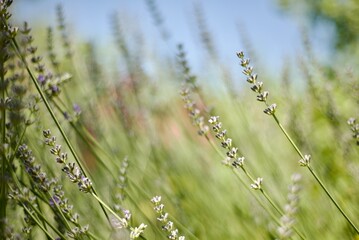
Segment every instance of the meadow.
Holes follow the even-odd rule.
[[[30,22],[17,26],[13,25],[10,9],[11,0],[2,0],[1,5],[0,73],[1,81],[1,124],[0,199],[1,239],[268,239],[359,239],[359,93],[358,71],[350,71],[339,64],[327,65],[318,61],[304,33],[303,38],[304,53],[297,59],[296,68],[298,82],[294,81],[291,66],[283,67],[280,79],[274,79],[260,74],[261,70],[256,67],[256,60],[260,55],[253,46],[243,49],[233,49],[233,56],[242,74],[234,76],[218,59],[208,31],[198,32],[204,45],[202,50],[211,56],[208,64],[215,82],[207,80],[208,74],[194,71],[187,56],[186,46],[179,44],[171,57],[159,55],[151,58],[141,54],[141,42],[130,42],[130,33],[123,32],[120,20],[114,15],[112,27],[120,67],[101,65],[102,56],[92,42],[75,42],[69,34],[66,17],[60,5],[57,10],[58,25],[47,29],[46,36],[40,36]],[[161,31],[160,14],[153,1],[148,1],[155,21]],[[144,66],[148,61],[154,67],[149,73]]]

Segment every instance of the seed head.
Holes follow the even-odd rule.
[[[48,130],[43,130],[43,136],[46,138],[50,138],[51,137],[51,133],[50,129],[46,129]]]
[[[61,150],[61,145],[56,145],[55,147],[50,149],[50,153],[54,155],[58,155],[57,156],[60,154]]]
[[[254,83],[254,84],[251,88],[252,91],[259,93],[261,93],[263,85],[263,82],[258,82]]]
[[[80,190],[81,191],[86,193],[90,192],[92,187],[92,183],[90,179],[86,177],[82,176],[81,180],[78,182],[78,186]]]
[[[261,93],[257,96],[257,100],[259,101],[266,102],[267,98],[269,94],[269,92],[267,91],[263,91],[265,92]]]
[[[347,122],[348,124],[348,125],[352,126],[356,123],[356,119],[352,117],[350,118],[349,118]]]
[[[244,53],[245,52],[241,51],[236,53],[238,58],[243,59],[244,57]]]
[[[139,227],[132,228],[131,226],[130,230],[131,230],[130,234],[130,238],[131,240],[134,239],[138,238],[144,231],[147,227],[148,226],[143,223],[142,222],[139,226]]]
[[[226,166],[230,166],[231,164],[231,158],[230,157],[226,157],[222,162],[222,164],[224,164]]]
[[[241,64],[242,67],[248,67],[246,66],[250,63],[250,59],[242,59],[240,64]]]
[[[244,163],[245,158],[244,157],[240,157],[236,159],[232,162],[232,166],[235,168],[242,167]]]
[[[263,111],[264,113],[268,115],[272,115],[274,114],[277,107],[277,106],[275,103],[271,105]]]
[[[243,70],[242,71],[243,74],[247,76],[250,76],[251,75],[253,71],[253,67],[249,66],[250,67],[247,67]]]
[[[157,204],[161,202],[161,196],[156,196],[152,198],[151,201],[152,203]]]
[[[305,166],[309,166],[311,158],[311,155],[304,155],[304,158],[299,160],[299,161],[300,166],[307,167]]]
[[[221,143],[223,148],[226,148],[227,149],[231,147],[232,145],[232,139],[231,138],[227,138],[226,140]]]
[[[156,205],[154,208],[154,210],[158,213],[162,213],[162,212],[164,208],[164,204],[158,204],[160,205]]]
[[[248,82],[252,84],[256,83],[257,78],[257,74],[252,74],[247,78],[247,82]]]
[[[209,120],[207,121],[212,124],[216,124],[218,122],[219,116],[211,116]]]
[[[230,151],[227,152],[227,156],[231,158],[235,158],[238,151],[238,148],[233,147]]]
[[[178,229],[175,229],[174,231],[173,229],[168,237],[169,239],[173,239],[173,240],[177,239],[178,231]]]
[[[163,222],[167,222],[168,217],[168,213],[163,213],[165,214],[161,214],[157,219],[158,221]]]
[[[260,190],[261,188],[262,183],[263,179],[264,178],[258,178],[253,182],[255,183],[251,184],[251,188],[255,190]]]
[[[227,132],[227,130],[222,130],[222,131],[218,133],[214,136],[217,136],[215,137],[221,140],[224,138]]]
[[[222,123],[220,122],[216,123],[213,127],[213,129],[215,132],[219,132],[222,127]]]
[[[167,224],[162,227],[163,229],[167,231],[171,231],[173,227],[173,222],[172,221],[168,221]]]

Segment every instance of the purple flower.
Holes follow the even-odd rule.
[[[59,87],[56,85],[52,85],[51,84],[50,89],[53,95],[57,95],[60,91]]]
[[[75,112],[76,115],[79,115],[81,113],[81,109],[79,105],[75,103],[74,105],[73,103],[73,108]]]
[[[60,204],[61,202],[61,198],[59,196],[55,195],[53,195],[50,199],[49,203],[51,207],[55,207],[55,206]]]
[[[41,85],[45,85],[47,79],[46,79],[44,75],[39,75],[37,81],[38,79],[38,81]]]

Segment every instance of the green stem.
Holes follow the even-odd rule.
[[[48,101],[39,84],[33,75],[26,61],[23,56],[15,39],[13,38],[12,40],[13,46],[20,58],[22,62],[25,66],[28,73],[34,84],[44,103],[46,107],[57,127],[66,143],[76,162],[80,168],[83,174],[87,177],[88,175],[85,170],[80,161],[78,156],[75,151],[72,145],[64,131],[53,111]],[[101,207],[108,221],[110,221],[108,216],[102,204],[100,204]],[[94,187],[91,187],[94,194],[97,195],[97,193]]]
[[[136,185],[132,180],[128,178],[129,183],[128,188],[133,187],[141,194],[142,194],[144,199],[151,199],[151,197],[146,193],[144,189]],[[154,230],[155,231],[159,234],[161,235],[162,233],[163,232],[159,230],[156,224],[151,221],[151,218],[146,215],[143,211],[141,211],[142,215],[148,222]],[[126,192],[127,193],[126,195],[129,200],[137,209],[141,209],[138,203],[131,195]],[[186,231],[188,231],[187,229]]]
[[[332,195],[325,186],[324,184],[312,168],[308,165],[307,166],[308,169],[316,180],[317,182],[325,192],[332,202],[351,226],[353,227],[357,234],[359,234],[359,230],[356,226],[343,210],[339,205]],[[291,138],[287,132],[284,128],[280,123],[278,119],[274,113],[272,116],[282,131],[293,147],[298,154],[302,159],[304,159],[304,155],[302,153]]]
[[[0,167],[1,165],[0,186],[0,237],[3,237],[5,233],[5,223],[6,215],[7,197],[7,193],[6,174],[7,158],[5,153],[5,149],[3,149],[0,156],[1,160]],[[5,128],[6,119],[5,106],[2,112],[2,114],[3,121],[2,122],[2,143],[3,143],[1,147],[4,148],[5,144],[6,136]]]
[[[269,195],[265,192],[263,188],[261,188],[260,191],[266,199],[271,205],[280,215],[284,215],[284,214],[280,209],[274,202]],[[251,195],[254,196],[259,203],[271,216],[280,226],[280,222],[274,214],[266,207],[264,205],[261,201],[256,194],[253,193],[253,191],[250,191]],[[214,143],[210,139],[206,134],[205,137],[210,144],[216,151],[223,158],[222,154],[223,155]],[[254,179],[248,171],[242,166],[241,169],[250,180],[252,182],[254,182]],[[293,227],[293,228],[297,234],[298,234],[301,239],[306,239],[303,235],[297,228]],[[234,172],[236,176],[241,182],[245,187],[246,185],[242,179],[238,176],[238,172],[233,169]]]
[[[39,209],[39,211],[42,215],[43,213],[43,209],[41,207],[40,203],[39,198],[35,198],[37,199],[35,200],[37,205]],[[42,220],[42,224],[45,230],[47,230],[46,224],[45,221]],[[34,188],[34,185],[31,187]],[[34,191],[34,189],[31,190]]]
[[[119,220],[121,221],[121,217],[120,217],[101,199],[93,193],[91,193],[94,198],[100,203],[111,213]],[[145,239],[143,236],[140,238]]]
[[[269,196],[264,190],[265,189],[261,189],[261,192],[264,196],[275,209],[280,215],[283,215],[283,213],[276,205]],[[209,142],[214,149],[215,147],[216,152],[222,157],[223,157],[223,155],[213,142],[213,140],[212,142],[206,134],[205,136],[206,138]],[[242,170],[245,174],[250,180],[252,182],[254,182],[254,179],[248,171],[242,166],[241,168]]]
[[[42,214],[42,213],[37,210],[36,208],[32,207],[32,208],[41,219],[44,222],[50,226],[62,239],[66,239],[66,237],[60,232],[49,222],[47,220]],[[37,224],[45,233],[46,235],[52,239],[55,239],[51,237],[47,231],[37,219],[35,216],[33,216],[31,212],[26,208],[26,204],[21,202],[22,205],[25,210],[32,218]],[[11,169],[12,178],[18,190],[23,194],[21,189],[21,185],[14,171],[12,170]],[[11,186],[9,186],[10,191],[11,190]],[[11,170],[10,166],[9,167]]]
[[[6,172],[7,160],[5,152],[5,149],[3,149],[0,156],[1,160],[0,165],[1,169],[0,178],[0,238],[5,236],[5,224],[6,217],[7,195]],[[5,65],[3,53],[1,53],[0,60],[0,65],[1,73],[0,71],[1,85],[1,100],[3,104],[1,114],[2,114],[1,129],[1,138],[2,144],[1,148],[4,148],[6,139],[6,109],[5,102],[6,98],[5,79],[4,65]],[[6,49],[5,46],[1,46],[1,48]],[[5,29],[1,29],[2,31]]]
[[[260,191],[267,200],[272,206],[279,214],[284,215],[284,214],[277,206],[269,196],[263,188],[261,188]]]
[[[112,214],[119,220],[123,219],[117,215],[105,202],[95,194],[93,193],[90,194],[103,206]]]
[[[22,132],[18,142],[17,143],[14,149],[13,153],[10,158],[9,161],[10,165],[11,164],[16,156],[16,153],[21,143],[22,143],[25,136],[25,135],[28,125],[25,125],[23,132]],[[29,119],[30,119],[32,114],[34,113],[30,113],[28,120]]]
[[[43,225],[42,227],[42,225],[36,217],[34,216],[33,215],[29,209],[27,208],[25,203],[20,202],[22,206],[27,213],[28,214],[31,216],[32,220],[34,220],[36,223],[41,229],[48,237],[49,238],[55,240],[55,237],[54,239]],[[60,236],[64,239],[65,239],[63,235],[59,235],[62,233],[58,232],[59,236]]]
[[[223,158],[223,154],[218,148],[215,144],[208,136],[209,135],[205,135],[205,137],[206,139],[215,150],[219,156]]]
[[[251,189],[245,188],[248,189],[251,195],[253,196],[266,212],[268,212],[273,220],[279,225],[281,225],[280,219],[279,221],[277,217],[267,206],[265,206],[257,195],[253,193],[254,192],[249,190]],[[294,230],[298,235],[301,239],[306,239],[304,235],[295,227],[293,227]],[[245,187],[246,185],[246,183],[242,180],[238,174],[238,171],[235,171],[235,169],[233,169],[233,173],[234,172],[236,176]],[[267,199],[267,200],[271,202],[269,197],[261,188],[261,191],[263,194]],[[276,210],[278,212],[282,215],[283,215],[280,210],[276,207],[274,203],[271,203],[271,204]]]
[[[172,216],[171,217],[171,218],[175,224],[180,226],[191,238],[192,239],[198,239],[195,235],[182,224],[177,219]],[[131,182],[130,186],[135,187],[137,191],[138,191],[142,194],[143,194],[146,199],[150,199],[151,197],[146,193],[144,189],[138,186],[132,181],[129,178],[130,184]],[[154,227],[155,227],[158,232],[162,234],[163,232],[164,231],[159,231],[157,227],[152,223],[150,218],[145,214],[142,215],[149,221],[149,223]],[[127,195],[130,200],[138,209],[140,208],[134,199],[128,194],[129,195]]]
[[[357,234],[359,234],[359,230],[356,226],[346,214],[339,205],[329,192],[325,186],[322,182],[321,180],[312,168],[308,165],[307,167],[316,180],[320,185],[327,195],[329,197],[336,207],[350,224],[355,230]]]
[[[287,132],[279,121],[275,114],[272,115],[278,126],[279,126],[281,130],[289,141],[295,150],[302,159],[304,159],[304,156],[294,142]]]
[[[274,202],[271,198],[265,191],[261,186],[260,191],[267,200],[280,215],[283,215],[284,214],[280,209]],[[248,178],[253,182],[255,181],[253,177],[251,176],[249,172],[247,172],[245,168],[242,166],[241,168]]]
[[[258,196],[258,195],[253,193],[253,191],[252,191],[246,187],[246,188],[249,192],[257,201],[262,207],[263,209],[267,211],[275,222],[279,225],[280,225],[280,222],[277,217],[273,212],[269,210],[267,206],[265,206],[261,200]],[[233,171],[238,180],[245,186],[247,186],[247,185],[244,181],[244,180],[240,178],[238,171],[234,171],[236,170],[234,168]]]
[[[88,234],[91,238],[96,240],[100,240],[101,239],[92,233],[88,232]]]

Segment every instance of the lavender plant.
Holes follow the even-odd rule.
[[[267,100],[269,93],[268,91],[264,91],[263,86],[263,82],[257,80],[257,75],[253,71],[253,67],[249,65],[250,61],[249,59],[246,59],[243,52],[238,52],[237,56],[240,60],[240,64],[243,68],[242,72],[247,78],[248,83],[252,84],[251,90],[257,93],[257,100],[265,103],[266,107],[263,111],[266,115],[271,115],[277,124],[280,129],[286,137],[291,144],[294,149],[301,159],[299,161],[300,166],[306,167],[310,172],[320,186],[325,192],[329,198],[340,212],[347,221],[353,228],[357,234],[359,234],[359,230],[357,227],[348,216],[337,202],[314,170],[310,165],[311,155],[304,155],[299,149],[287,132],[282,125],[279,120],[275,113],[277,106],[275,103],[271,104],[268,103]]]
[[[263,178],[259,177],[256,179],[254,179],[244,166],[244,162],[245,158],[240,154],[238,147],[232,146],[232,139],[227,137],[227,130],[222,130],[222,124],[219,120],[219,116],[212,116],[208,121],[211,125],[216,137],[221,141],[221,146],[227,150],[226,156],[222,163],[226,166],[232,168],[237,175],[236,169],[240,168],[251,181],[253,183],[249,186],[255,190],[259,190],[263,195],[266,199],[279,214],[283,214],[279,208],[273,201],[270,196],[266,193],[262,187]],[[185,89],[181,91],[182,98],[185,103],[185,107],[189,113],[189,115],[192,120],[193,124],[199,129],[198,134],[205,137],[209,143],[213,146],[220,156],[223,156],[220,152],[215,146],[208,136],[209,128],[208,126],[204,124],[204,118],[201,114],[200,110],[196,107],[193,101],[190,96],[191,89],[196,90],[196,86],[195,81],[196,77],[190,74],[190,69],[187,64],[184,53],[181,46],[179,46],[180,53],[178,54],[181,66],[182,66],[185,78],[183,85]],[[262,205],[269,213],[275,221],[278,221],[274,214],[267,208],[261,203]],[[296,231],[302,239],[304,238],[300,232],[297,229]],[[244,186],[246,184],[239,178]],[[257,197],[257,201],[262,202],[258,199]]]
[[[298,210],[299,200],[299,192],[301,188],[300,187],[299,182],[301,179],[301,175],[297,174],[293,174],[291,178],[292,182],[292,183],[288,188],[289,190],[287,198],[288,198],[288,202],[284,207],[285,214],[281,217],[281,226],[277,228],[278,236],[279,234],[279,239],[289,239],[292,237],[293,233],[293,225],[295,224],[296,220],[295,221],[295,216]]]
[[[292,158],[291,150],[266,121],[252,122],[266,116],[248,108],[249,97],[232,83],[228,64],[223,64],[220,48],[215,45],[217,35],[213,33],[204,16],[205,9],[198,3],[195,10],[197,32],[201,39],[206,58],[203,72],[200,66],[196,77],[182,44],[175,50],[170,47],[169,31],[176,33],[177,28],[164,28],[167,13],[159,2],[149,0],[144,2],[170,53],[166,56],[149,41],[145,31],[138,30],[124,14],[114,15],[112,23],[115,46],[101,46],[73,36],[69,30],[70,22],[65,19],[66,5],[53,9],[57,25],[36,27],[30,18],[27,23],[18,24],[22,20],[16,11],[11,18],[11,0],[2,0],[0,11],[0,126],[1,132],[0,159],[0,239],[186,239],[234,239],[338,239],[355,238],[357,231],[345,218],[338,218],[330,201],[326,201],[327,195],[319,194],[318,188],[330,186],[342,205],[356,222],[359,211],[357,205],[359,191],[356,187],[358,173],[357,124],[354,118],[345,123],[357,105],[356,71],[349,76],[336,66],[329,67],[321,65],[308,43],[304,43],[309,59],[301,58],[297,64],[304,75],[306,91],[299,88],[294,80],[289,83],[289,69],[285,72],[284,81],[288,88],[283,96],[288,104],[281,104],[281,94],[274,101],[250,65],[250,60],[239,54],[241,64],[257,100],[265,103],[264,112],[274,118],[291,143],[300,141],[295,150],[302,149],[312,154],[302,154],[298,163],[314,176],[319,184],[313,184],[304,172],[300,183],[298,175],[290,176],[298,164],[284,160]],[[264,142],[263,129],[275,144]],[[284,130],[285,121],[297,125]],[[218,154],[226,167],[219,167]],[[283,123],[278,120],[279,109],[283,115]],[[175,68],[172,63],[175,59],[180,63]],[[13,16],[18,27],[12,27]],[[154,193],[162,194],[151,199]],[[104,58],[111,54],[111,60]],[[291,92],[295,87],[297,95]],[[177,97],[180,88],[181,98]]]
[[[168,239],[179,240],[184,240],[185,238],[184,236],[180,236],[177,228],[174,228],[174,223],[168,219],[168,213],[164,211],[164,205],[165,204],[161,203],[161,196],[156,196],[152,198],[151,201],[155,206],[154,205],[154,209],[158,217],[157,216],[157,220],[162,224],[162,230],[166,232],[167,236]]]
[[[356,139],[356,144],[359,145],[359,125],[357,122],[356,124],[356,119],[354,118],[350,118],[347,122],[350,127],[350,128],[352,132],[352,136],[355,141]]]

